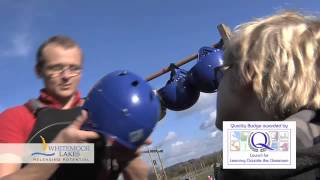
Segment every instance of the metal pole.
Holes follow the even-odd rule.
[[[160,180],[158,176],[156,168],[153,162],[153,160],[150,153],[150,149],[148,147],[148,154],[153,167],[155,175],[156,175],[156,179],[159,180]]]
[[[156,152],[160,161],[161,166],[163,174],[164,174],[165,180],[167,180],[167,176],[165,170],[164,171],[162,160],[159,154],[159,152],[156,148]]]

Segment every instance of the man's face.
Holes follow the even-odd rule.
[[[53,44],[49,44],[44,48],[43,53],[45,58],[45,62],[43,63],[43,67],[38,71],[39,75],[43,78],[46,90],[54,96],[59,99],[63,99],[70,98],[77,90],[81,77],[82,57],[81,51],[78,47],[74,47],[66,49],[58,45]]]

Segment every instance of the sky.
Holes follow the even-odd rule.
[[[213,0],[94,0],[57,0],[53,1],[45,0],[0,0],[0,20],[1,24],[0,39],[0,78],[1,82],[0,99],[0,112],[10,107],[24,103],[29,99],[37,97],[43,84],[34,74],[35,53],[39,45],[50,36],[58,34],[68,35],[77,41],[83,49],[85,56],[83,76],[80,86],[81,94],[85,96],[96,81],[106,74],[116,70],[124,69],[129,70],[143,77],[147,77],[155,72],[196,52],[203,46],[209,46],[219,41],[220,37],[216,25],[223,23],[232,28],[237,25],[259,17],[270,15],[284,9],[299,10],[319,14],[320,7],[318,1],[314,0],[305,1],[291,0],[284,1],[278,0],[253,1],[245,0],[238,1],[232,0],[217,1]],[[149,148],[159,148],[164,150],[161,156],[166,166],[214,152],[222,149],[222,133],[215,128],[216,98],[216,93],[208,94],[202,93],[197,103],[190,109],[179,112],[169,111],[164,120],[158,123],[152,135],[153,143]],[[161,88],[169,78],[168,73],[154,80],[150,81],[150,85],[155,89]],[[181,68],[189,70],[197,61],[189,63]],[[143,157],[148,161],[148,157]]]

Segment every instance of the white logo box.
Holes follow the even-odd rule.
[[[296,122],[292,121],[289,122],[285,121],[227,121],[223,123],[223,169],[296,169]]]
[[[0,163],[87,163],[89,164],[94,163],[94,144],[92,143],[47,143],[43,144],[39,143],[0,143]]]

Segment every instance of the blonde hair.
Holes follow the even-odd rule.
[[[284,118],[302,109],[316,109],[320,108],[320,83],[319,79],[320,75],[319,49],[320,37],[320,24],[318,19],[312,16],[306,16],[297,12],[287,11],[272,16],[258,19],[238,26],[232,35],[230,41],[226,43],[225,58],[226,63],[230,62],[235,63],[238,72],[242,83],[252,85],[253,89],[259,100],[263,109],[271,115],[279,119]]]

